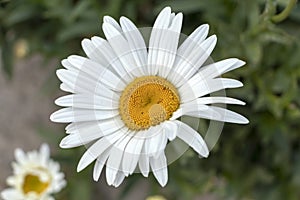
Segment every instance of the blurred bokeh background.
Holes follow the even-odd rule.
[[[6,187],[5,178],[12,173],[10,164],[14,159],[13,152],[16,147],[22,147],[25,151],[38,148],[42,142],[48,142],[52,148],[53,158],[60,162],[63,170],[67,174],[68,187],[55,197],[59,200],[90,200],[103,199],[107,200],[122,199],[140,200],[150,195],[159,194],[170,200],[197,199],[209,200],[228,199],[265,199],[280,200],[284,199],[295,200],[300,199],[300,41],[300,4],[293,0],[167,0],[11,0],[0,0],[0,49],[1,53],[0,94],[0,190]],[[92,180],[91,166],[77,175],[76,170],[77,163],[85,147],[69,150],[61,150],[58,146],[60,139],[64,137],[64,126],[50,122],[49,115],[58,108],[53,103],[54,99],[63,94],[59,89],[59,82],[55,75],[55,69],[61,68],[60,60],[72,54],[84,55],[80,46],[81,39],[96,35],[103,36],[101,25],[103,16],[108,15],[118,18],[123,15],[128,17],[140,27],[152,26],[158,12],[166,5],[170,5],[174,12],[184,12],[183,33],[188,35],[198,26],[204,23],[210,24],[210,34],[218,35],[218,43],[212,55],[215,61],[231,57],[237,57],[247,62],[247,66],[225,75],[241,80],[244,84],[243,88],[228,91],[227,95],[247,101],[247,106],[235,106],[230,108],[246,116],[251,122],[247,125],[225,124],[221,137],[207,159],[197,159],[197,155],[190,151],[169,166],[169,182],[165,188],[160,188],[152,176],[146,179],[139,175],[134,175],[126,179],[121,187],[117,189],[106,186],[104,177],[97,183]]]

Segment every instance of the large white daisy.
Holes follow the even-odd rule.
[[[245,104],[238,100],[222,96],[212,97],[207,95],[220,90],[241,87],[242,83],[236,80],[218,77],[222,74],[245,65],[241,60],[234,58],[224,60],[203,66],[215,46],[217,40],[215,35],[208,37],[208,25],[203,25],[198,28],[179,45],[183,14],[172,14],[170,7],[166,7],[159,14],[152,29],[148,46],[141,33],[133,23],[126,17],[121,17],[119,23],[109,16],[105,16],[102,27],[106,38],[94,37],[82,40],[82,46],[88,58],[75,55],[70,56],[62,61],[62,65],[67,69],[58,69],[57,76],[62,81],[61,89],[72,94],[58,98],[55,102],[57,105],[67,107],[57,111],[51,115],[50,119],[55,122],[70,123],[66,128],[67,135],[61,142],[60,147],[65,148],[70,148],[88,144],[90,145],[79,162],[77,170],[81,171],[95,160],[94,173],[94,180],[98,180],[104,165],[106,165],[106,178],[109,185],[119,186],[126,176],[131,175],[137,168],[146,178],[151,170],[161,186],[165,186],[168,180],[167,161],[164,151],[168,142],[178,138],[184,141],[200,155],[207,158],[209,151],[201,135],[192,128],[178,119],[185,115],[194,117],[233,123],[248,123],[247,119],[236,113],[212,104]]]
[[[7,183],[10,187],[1,192],[1,197],[5,200],[54,200],[54,198],[50,195],[58,192],[66,185],[66,181],[64,179],[64,174],[60,170],[60,165],[56,162],[50,159],[50,153],[48,144],[44,144],[40,147],[40,151],[33,151],[26,153],[20,149],[15,149],[15,156],[16,162],[13,162],[12,165],[14,171],[14,175],[7,178]]]

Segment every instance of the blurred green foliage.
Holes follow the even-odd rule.
[[[205,193],[215,194],[218,199],[268,199],[277,200],[288,199],[292,200],[300,199],[300,91],[300,7],[298,3],[286,19],[277,23],[272,20],[274,16],[283,11],[289,1],[255,0],[184,0],[161,1],[149,0],[140,1],[136,0],[63,0],[1,0],[0,5],[0,39],[3,68],[13,79],[14,46],[21,39],[28,43],[29,54],[39,53],[47,57],[54,57],[60,59],[75,53],[83,54],[80,49],[80,41],[85,37],[90,37],[94,35],[102,35],[101,28],[102,17],[107,14],[117,18],[123,15],[127,16],[140,26],[151,26],[158,11],[166,5],[170,5],[174,11],[180,11],[184,13],[184,20],[183,33],[188,34],[202,23],[210,23],[211,33],[218,35],[218,43],[213,54],[215,61],[230,57],[237,57],[247,62],[247,66],[226,75],[243,81],[244,88],[229,91],[227,95],[239,98],[247,102],[245,107],[229,107],[249,117],[250,125],[243,126],[232,124],[226,124],[220,139],[208,159],[192,159],[197,157],[192,151],[188,151],[181,159],[170,165],[168,185],[162,189],[155,183],[152,188],[153,193],[162,193],[169,199],[191,199]],[[78,188],[82,190],[80,199],[90,199],[89,183],[71,182],[70,187]],[[125,181],[132,186],[138,178],[134,176]],[[79,199],[73,193],[73,197],[63,197],[63,199]],[[78,155],[70,162],[76,165]],[[125,194],[131,188],[126,188]],[[90,173],[86,178],[91,179]],[[149,179],[154,182],[154,178]]]

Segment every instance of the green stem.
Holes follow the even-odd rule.
[[[291,11],[295,5],[297,1],[298,0],[290,0],[287,6],[282,12],[278,14],[273,16],[271,19],[274,23],[278,23],[286,19],[289,15]]]

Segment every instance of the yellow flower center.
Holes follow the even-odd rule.
[[[132,82],[128,85],[122,93],[120,100],[120,114],[122,119],[128,128],[135,130],[140,130],[149,128],[150,126],[154,126],[168,119],[172,116],[173,112],[177,110],[179,106],[180,99],[176,88],[169,82],[167,80],[157,76],[145,76],[137,78]]]
[[[23,184],[22,187],[24,194],[29,194],[27,193],[33,192],[38,194],[42,194],[48,188],[50,184],[50,181],[45,181],[47,182],[42,181],[39,176],[32,174],[27,174],[24,178]]]

